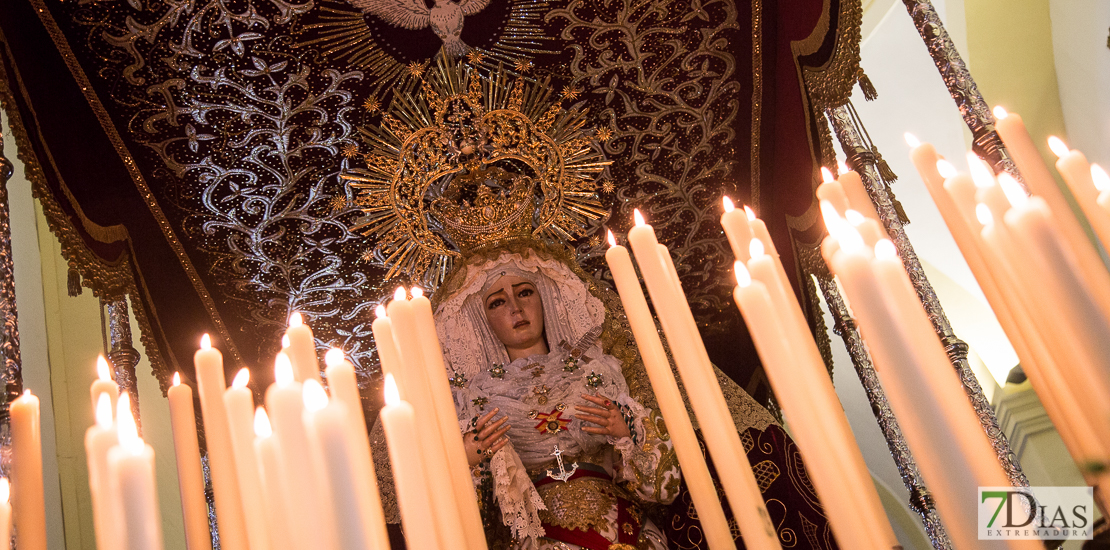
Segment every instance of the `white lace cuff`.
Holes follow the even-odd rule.
[[[494,496],[500,507],[504,524],[511,528],[514,538],[521,539],[542,537],[545,533],[537,512],[546,508],[518,455],[510,444],[495,453],[491,460],[490,468],[492,473],[494,485]]]

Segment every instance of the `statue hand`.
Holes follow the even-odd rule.
[[[499,413],[499,407],[479,418],[473,431],[469,431],[463,434],[463,441],[469,466],[473,467],[479,464],[483,458],[489,458],[508,443],[507,433],[510,427],[506,422],[507,417],[503,417],[494,422],[490,422],[495,414]]]
[[[575,414],[576,419],[598,425],[596,426],[583,426],[582,430],[592,434],[605,435],[618,439],[631,436],[629,428],[616,404],[604,396],[594,396],[582,393],[581,397],[600,406],[599,407],[583,406],[578,406],[577,410],[589,414]]]

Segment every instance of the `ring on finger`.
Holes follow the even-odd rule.
[[[492,457],[494,454],[494,452],[492,448],[485,450],[485,455],[488,457]]]

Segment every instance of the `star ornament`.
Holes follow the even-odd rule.
[[[541,434],[556,434],[560,431],[564,431],[568,430],[569,420],[561,417],[563,411],[554,408],[550,413],[539,414],[535,417],[539,421],[535,427]]]

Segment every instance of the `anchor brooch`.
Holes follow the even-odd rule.
[[[577,462],[572,463],[569,470],[565,469],[563,461],[561,457],[563,451],[556,445],[552,454],[556,457],[557,462],[559,469],[559,473],[555,474],[551,468],[546,471],[547,476],[559,481],[566,482],[576,471],[578,466]]]

